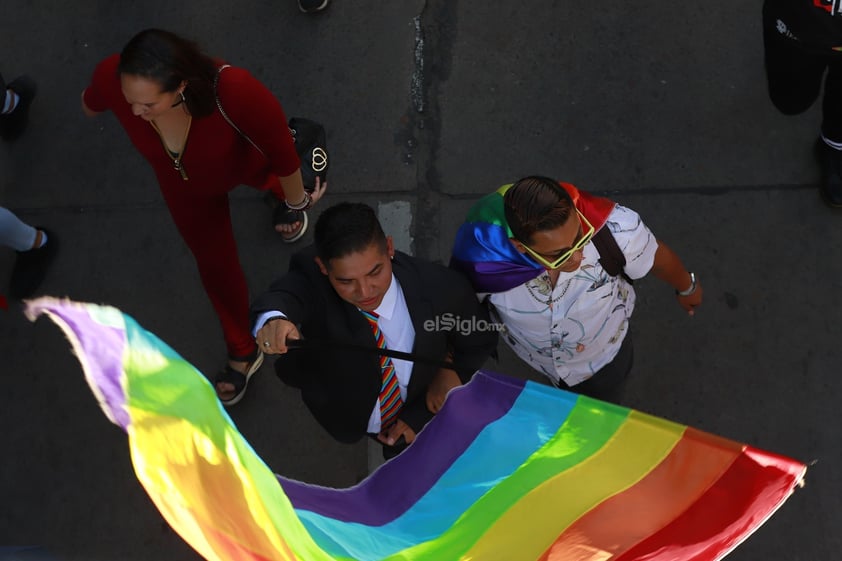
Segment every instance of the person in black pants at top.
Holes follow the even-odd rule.
[[[792,115],[802,113],[811,107],[822,93],[822,81],[825,77],[822,105],[823,117],[819,137],[815,144],[816,155],[822,171],[821,193],[826,203],[834,207],[842,207],[842,102],[842,4],[837,0],[765,0],[763,7],[763,30],[766,74],[771,101],[783,114]]]

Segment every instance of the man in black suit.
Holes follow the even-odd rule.
[[[417,433],[442,406],[449,390],[466,382],[496,348],[497,333],[465,277],[443,266],[426,262],[394,250],[392,239],[384,234],[372,207],[358,203],[341,203],[323,211],[315,227],[315,246],[293,255],[288,273],[273,283],[252,305],[256,342],[265,353],[282,355],[275,363],[276,372],[285,383],[301,389],[302,398],[320,424],[338,441],[352,443],[368,434],[383,443],[385,457],[393,457],[414,440]],[[382,398],[388,366],[381,363],[372,323],[362,312],[372,312],[389,350],[410,352],[429,361],[391,360],[400,393],[396,411],[387,411],[380,406],[397,396]],[[287,341],[302,338],[322,343],[288,352]],[[445,362],[453,364],[456,370],[440,366]]]

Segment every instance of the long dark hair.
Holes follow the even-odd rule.
[[[216,107],[213,85],[216,72],[216,64],[212,58],[202,52],[197,44],[168,31],[157,29],[147,29],[137,34],[126,44],[121,53],[118,68],[119,73],[139,76],[160,83],[162,92],[175,92],[183,81],[188,82],[183,92],[188,110],[195,119],[210,115]]]
[[[507,222],[515,238],[528,245],[532,242],[532,237],[536,232],[554,229],[566,223],[574,208],[572,199],[565,189],[556,181],[547,177],[539,176],[531,176],[520,179],[509,188],[504,197],[504,211]]]

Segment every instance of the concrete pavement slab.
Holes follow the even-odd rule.
[[[815,113],[796,119],[778,115],[766,96],[759,3],[714,7],[709,4],[668,4],[652,1],[614,4],[597,8],[591,4],[542,0],[527,4],[467,2],[448,3],[442,16],[448,19],[438,55],[446,71],[434,76],[441,132],[436,162],[442,191],[449,194],[484,193],[490,186],[528,174],[561,175],[574,182],[620,191],[641,188],[693,188],[714,186],[796,184],[817,179],[809,152],[820,122]]]

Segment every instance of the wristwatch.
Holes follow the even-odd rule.
[[[697,281],[694,272],[689,272],[691,284],[686,290],[680,291],[676,289],[675,291],[676,295],[681,296],[689,296],[695,293],[697,286]]]

